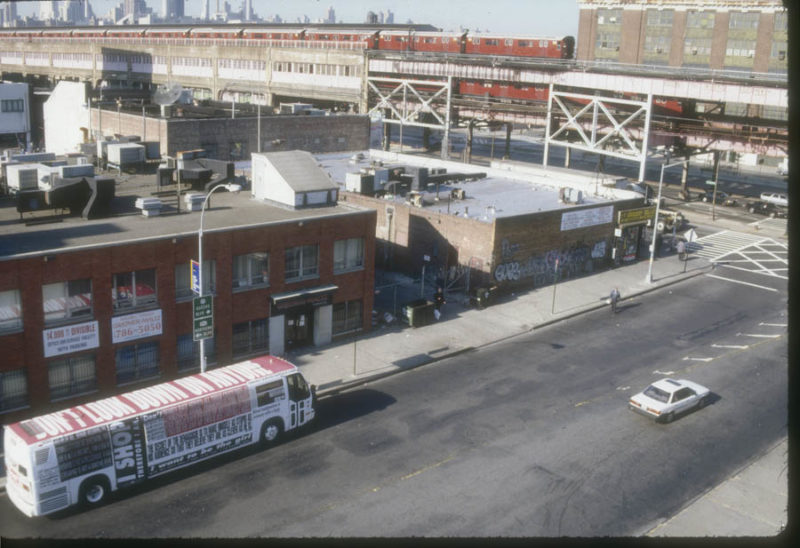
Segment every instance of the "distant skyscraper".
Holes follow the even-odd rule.
[[[368,11],[366,16],[365,23],[370,24],[377,24],[378,22],[378,17],[374,12],[370,11]]]
[[[56,1],[40,1],[39,3],[38,18],[43,21],[55,20],[58,16],[58,7]]]
[[[394,14],[391,10],[387,10],[385,19],[385,23],[388,24],[394,24]]]
[[[184,0],[162,0],[162,17],[165,19],[176,19],[183,18],[185,14],[184,9]]]
[[[84,19],[84,8],[83,3],[75,0],[58,1],[58,18],[63,21],[71,23],[75,23]]]
[[[330,6],[327,13],[326,22],[331,24],[336,23],[336,20],[335,11],[333,7],[334,6]]]
[[[5,26],[13,26],[17,18],[16,3],[14,2],[4,2],[0,4],[0,25]]]
[[[244,8],[243,19],[246,21],[250,21],[252,18],[253,13],[252,6],[252,0],[245,0],[244,3]]]
[[[210,15],[209,4],[209,0],[203,0],[201,14],[201,19],[204,20],[208,20]]]

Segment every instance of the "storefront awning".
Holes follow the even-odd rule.
[[[327,284],[327,285],[311,287],[288,292],[274,294],[270,296],[275,306],[287,305],[289,303],[296,304],[300,304],[316,297],[325,296],[331,294],[337,290],[338,286],[334,284]]]

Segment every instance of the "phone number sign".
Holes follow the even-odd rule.
[[[162,310],[158,309],[122,316],[112,317],[112,343],[119,343],[162,334]]]

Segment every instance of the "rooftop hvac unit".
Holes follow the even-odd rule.
[[[451,191],[451,198],[461,200],[465,199],[466,195],[465,190],[460,188],[456,188]]]
[[[423,201],[423,197],[421,193],[413,191],[409,193],[409,200],[411,204],[416,207],[423,207],[424,203]]]

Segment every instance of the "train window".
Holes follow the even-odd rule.
[[[478,38],[473,38],[472,41],[472,43],[476,45],[480,45],[480,39]]]
[[[519,47],[530,47],[530,42],[526,40],[520,40],[518,43]]]
[[[498,44],[498,40],[494,39],[486,39],[486,45],[495,46],[499,45]]]
[[[508,46],[513,46],[513,39],[506,39],[505,41],[505,45]]]

